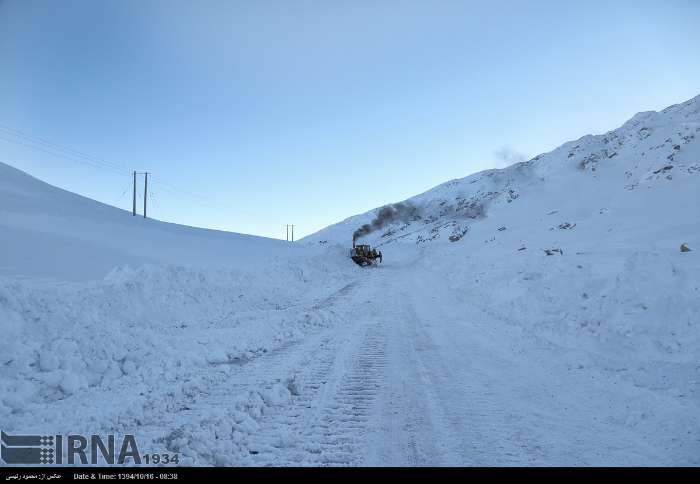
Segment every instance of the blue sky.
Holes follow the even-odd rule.
[[[296,1],[0,0],[0,159],[49,183],[130,210],[130,170],[152,171],[149,213],[159,219],[186,224],[284,238],[284,224],[295,223],[298,237],[354,214],[411,196],[450,179],[505,164],[500,153],[532,157],[578,137],[615,128],[638,111],[657,109],[700,95],[700,2],[694,0],[589,2],[542,1]],[[46,144],[27,141],[26,135],[76,150],[108,163],[96,163]]]

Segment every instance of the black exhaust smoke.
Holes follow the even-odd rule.
[[[393,204],[384,206],[379,209],[374,219],[369,223],[363,225],[354,232],[353,237],[353,246],[357,238],[367,235],[388,225],[396,221],[409,222],[420,218],[419,209],[410,203],[406,202]]]

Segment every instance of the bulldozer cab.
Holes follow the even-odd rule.
[[[382,258],[381,252],[371,248],[369,245],[364,244],[360,244],[353,247],[351,253],[351,257],[358,265],[363,266],[373,265],[377,263],[377,261],[381,262]]]

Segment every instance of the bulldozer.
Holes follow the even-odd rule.
[[[353,236],[353,246],[351,252],[351,257],[354,262],[363,267],[365,266],[376,265],[377,263],[382,261],[382,254],[380,250],[370,248],[370,245],[360,244],[356,244],[356,240]]]

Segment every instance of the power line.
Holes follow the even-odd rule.
[[[33,136],[19,130],[0,124],[0,134],[5,141],[13,142],[57,156],[73,161],[87,163],[94,167],[110,169],[122,173],[128,173],[127,169],[119,164],[95,157],[67,146],[58,144],[36,136]],[[7,136],[15,137],[13,139],[7,137]]]
[[[69,155],[78,157],[106,166],[122,171],[126,171],[125,167],[117,163],[106,160],[103,158],[97,158],[71,147],[53,142],[41,137],[29,134],[20,130],[1,124],[0,125],[0,129],[6,133],[14,136],[23,138],[31,142],[44,145],[52,149],[63,151]]]
[[[187,190],[178,187],[164,181],[160,175],[155,175],[151,174],[149,180],[154,180],[158,181],[160,186],[174,195],[183,195],[189,197],[195,201],[212,206],[216,206],[224,210],[229,210],[228,206],[209,197]]]
[[[121,195],[120,195],[116,198],[115,205],[118,205],[131,188],[131,183],[130,181],[126,188],[122,191]]]
[[[38,146],[33,146],[24,142],[7,138],[0,135],[0,140],[13,143],[37,150],[48,154],[54,156],[65,159],[69,161],[80,163],[90,166],[94,168],[106,169],[110,170],[115,173],[121,175],[126,175],[127,173],[115,169],[108,166],[101,165],[85,160],[81,160],[66,156],[43,148]]]
[[[19,145],[45,153],[55,157],[94,168],[108,170],[119,175],[132,177],[133,172],[120,164],[97,157],[71,147],[54,142],[49,140],[0,123],[0,140]],[[209,197],[174,185],[167,182],[160,176],[149,173],[149,184],[155,182],[160,188],[178,197],[185,196],[196,202],[206,206],[214,206],[222,210],[228,210],[228,206]],[[141,194],[137,194],[138,199],[142,199]]]

